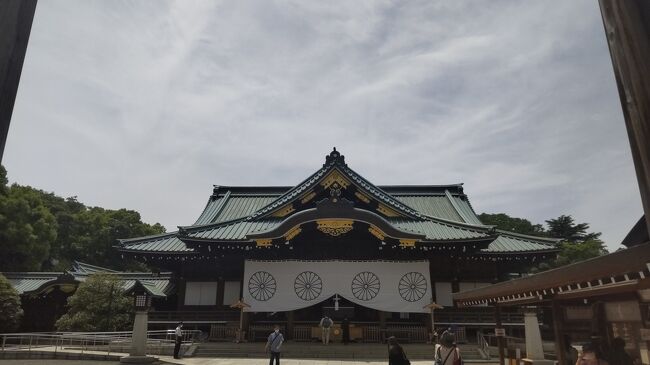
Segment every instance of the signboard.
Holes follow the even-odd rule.
[[[501,337],[505,337],[505,329],[503,328],[495,328],[495,336]]]

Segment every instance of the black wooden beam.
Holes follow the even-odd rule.
[[[0,5],[0,162],[1,162],[5,146],[19,82],[32,24],[36,6],[38,0],[1,0]]]
[[[642,203],[646,217],[650,217],[650,2],[643,0],[628,0],[624,1],[610,0],[599,0],[600,8],[621,102],[641,196]],[[650,232],[650,219],[646,219],[646,228]]]

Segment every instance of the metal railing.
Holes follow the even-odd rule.
[[[477,341],[478,349],[481,353],[482,357],[486,360],[490,360],[491,356],[490,351],[490,346],[488,342],[485,338],[483,334],[484,333],[478,332],[477,335]]]
[[[435,320],[437,324],[458,324],[460,325],[468,323],[486,323],[484,324],[496,323],[495,313],[491,311],[482,311],[464,312],[448,310],[441,310],[435,312]],[[523,313],[511,312],[506,312],[501,314],[501,318],[504,323],[519,323],[523,324],[524,320]]]
[[[312,331],[313,327],[311,326],[295,326],[293,329],[293,340],[296,341],[308,342],[312,340],[313,335]]]
[[[123,331],[121,332],[57,332],[35,333],[10,333],[0,334],[0,352],[26,352],[30,353],[36,351],[54,353],[62,352],[83,354],[90,353],[103,355],[122,354],[128,353],[131,349],[132,331]],[[175,334],[173,330],[147,331],[146,354],[151,355],[161,355],[173,352],[175,341]],[[201,331],[193,330],[183,331],[182,348],[186,349],[201,337]]]
[[[231,341],[236,339],[237,333],[239,329],[237,326],[215,325],[214,324],[210,328],[209,340],[227,341]]]
[[[237,310],[221,310],[219,311],[151,311],[148,313],[149,317],[149,322],[167,322],[172,323],[181,321],[188,322],[222,322],[239,321],[240,312]]]
[[[428,339],[428,330],[425,326],[402,325],[388,325],[385,330],[385,334],[384,338],[387,338],[393,336],[397,338],[400,342],[415,343],[420,342],[425,343]]]

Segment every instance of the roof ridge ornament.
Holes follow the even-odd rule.
[[[331,151],[330,154],[326,156],[326,161],[324,165],[325,166],[334,164],[339,163],[344,166],[348,166],[345,163],[344,156],[340,154],[341,153],[336,150],[336,147],[333,147],[332,153]]]

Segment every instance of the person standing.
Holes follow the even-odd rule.
[[[582,350],[577,360],[576,365],[610,365],[606,360],[602,359],[598,353],[598,344],[589,343],[582,346]]]
[[[174,359],[180,359],[180,358],[179,354],[182,341],[182,332],[183,322],[179,322],[175,330],[174,335],[175,340],[174,355]]]
[[[329,344],[330,336],[330,330],[333,324],[333,320],[326,315],[320,320],[319,327],[321,327],[322,331],[322,341],[324,345],[328,345]]]
[[[347,345],[350,341],[350,322],[346,315],[343,320],[341,325],[342,333],[342,341],[344,345]]]
[[[453,333],[449,331],[444,331],[440,337],[440,344],[435,346],[434,355],[435,353],[434,364],[437,365],[453,365],[462,364],[461,356],[459,350],[455,344],[455,337]]]
[[[389,365],[410,365],[410,362],[407,357],[403,349],[399,344],[397,340],[394,336],[388,337],[388,341],[389,351],[388,349],[389,357]]]
[[[625,347],[626,343],[624,339],[620,337],[615,337],[612,341],[611,350],[609,356],[609,363],[612,365],[633,365],[634,362],[631,356],[626,352]]]
[[[282,344],[284,340],[283,336],[280,332],[280,328],[279,325],[274,325],[274,331],[269,335],[265,349],[266,351],[270,352],[270,360],[269,365],[273,365],[274,358],[276,365],[280,365],[280,349]]]

